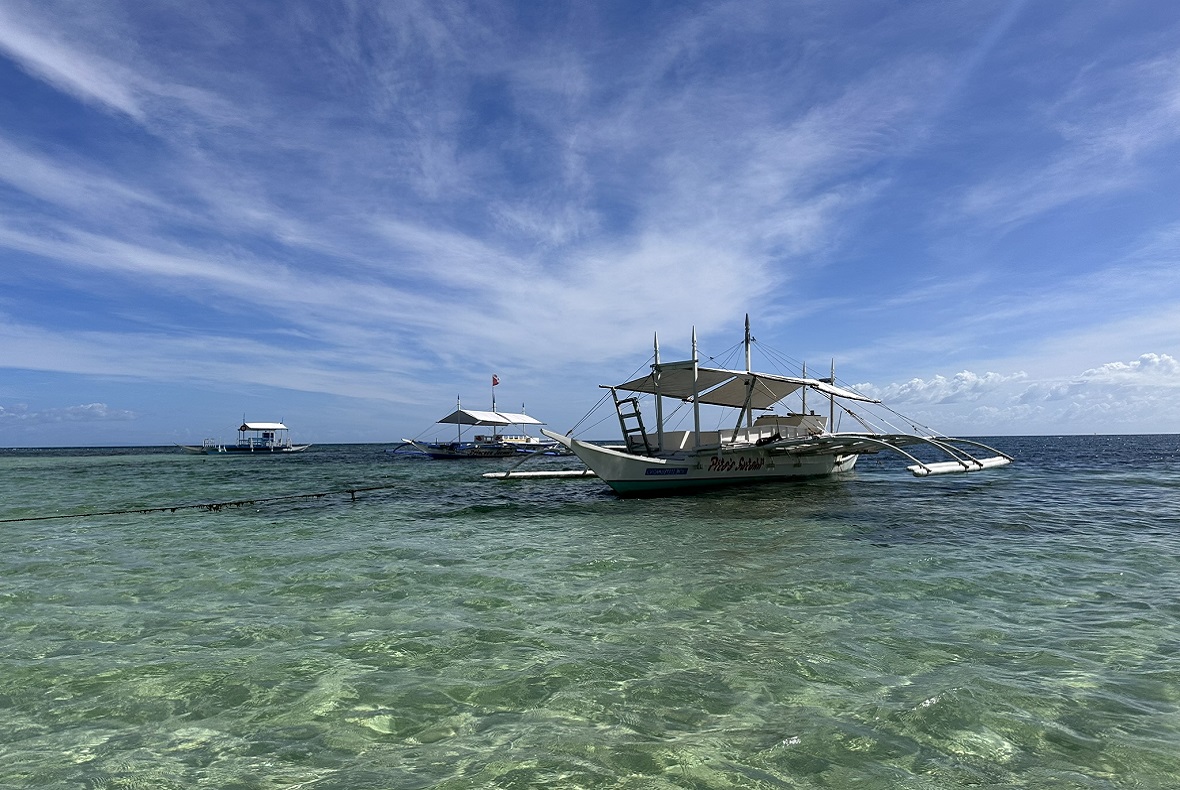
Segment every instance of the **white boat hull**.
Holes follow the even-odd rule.
[[[180,445],[185,451],[193,454],[214,455],[265,455],[299,453],[308,449],[311,445],[289,445],[269,447],[224,445],[210,445],[196,446]]]
[[[858,455],[841,453],[792,456],[772,453],[760,447],[724,448],[719,450],[690,452],[670,457],[655,457],[633,454],[544,431],[542,432],[563,444],[619,495],[634,496],[819,477],[850,471],[855,465]]]
[[[500,437],[493,441],[480,440],[477,436],[477,441],[467,442],[428,442],[412,439],[403,439],[403,446],[408,446],[437,460],[446,460],[476,458],[500,458],[526,454],[551,452],[562,446],[558,443],[534,437]]]

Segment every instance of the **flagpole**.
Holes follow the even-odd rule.
[[[491,379],[491,388],[492,412],[496,413],[495,391],[495,387],[498,383],[498,379],[497,375],[493,373]],[[493,425],[493,435],[494,437],[498,435],[498,426]]]

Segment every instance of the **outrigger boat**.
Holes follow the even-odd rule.
[[[189,453],[214,455],[227,454],[287,454],[305,451],[311,444],[297,445],[292,444],[289,437],[289,429],[284,424],[275,422],[244,422],[238,429],[237,444],[223,444],[215,439],[205,439],[200,446],[179,445]]]
[[[560,446],[557,442],[522,433],[514,434],[499,433],[500,429],[516,426],[545,424],[525,413],[496,412],[493,398],[493,411],[465,410],[457,399],[457,410],[439,420],[437,424],[453,424],[457,426],[456,440],[452,442],[440,441],[432,442],[419,439],[403,439],[403,444],[393,450],[408,446],[435,459],[455,459],[508,457],[523,453],[533,453],[550,451]],[[491,434],[475,434],[471,440],[465,441],[462,436],[463,427],[491,427]]]
[[[541,433],[566,447],[618,494],[625,496],[657,495],[726,486],[827,476],[852,470],[860,456],[889,450],[912,462],[906,468],[917,477],[978,471],[1010,464],[1012,457],[979,442],[946,436],[880,432],[845,405],[844,401],[877,404],[881,401],[835,384],[834,365],[831,378],[791,376],[751,371],[751,334],[747,315],[744,341],[745,371],[702,366],[699,361],[695,328],[692,335],[692,357],[687,361],[661,362],[657,337],[653,363],[648,375],[609,387],[622,431],[623,443],[617,447],[601,445],[542,429]],[[666,430],[663,400],[674,399],[693,406],[693,430]],[[701,430],[701,405],[720,406],[738,410],[732,429]],[[867,429],[862,432],[833,432],[836,408],[840,407]],[[638,405],[641,393],[655,396],[655,433],[646,427]],[[828,418],[806,409],[806,394],[810,391],[824,397],[830,406]],[[803,406],[798,413],[775,414],[772,407],[799,391]],[[921,460],[932,450],[941,460]]]

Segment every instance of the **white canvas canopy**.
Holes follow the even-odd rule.
[[[543,425],[544,423],[526,414],[459,409],[439,420],[438,423],[478,426],[538,425]]]
[[[284,424],[275,422],[248,422],[242,424],[238,430],[241,431],[265,431],[288,430]]]
[[[805,385],[824,394],[844,399],[874,403],[878,401],[817,379],[699,367],[697,371],[696,389],[699,403],[741,408],[747,404],[747,394],[751,378],[754,382],[748,406],[755,409],[768,409]],[[661,395],[691,401],[694,393],[693,368],[677,366],[661,366],[659,391]],[[654,394],[656,390],[655,373],[616,386],[621,390]]]

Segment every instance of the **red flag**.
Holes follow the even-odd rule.
[[[493,374],[492,377],[492,386],[496,386],[500,383],[499,379],[497,375]]]

